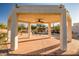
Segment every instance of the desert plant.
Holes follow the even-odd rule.
[[[0,33],[0,42],[5,41],[6,41],[7,35],[7,33]]]
[[[0,50],[7,49],[7,45],[5,45],[7,41],[6,39],[7,37],[7,33],[0,33]]]

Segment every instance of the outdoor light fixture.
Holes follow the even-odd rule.
[[[18,4],[16,4],[16,8],[19,8]]]

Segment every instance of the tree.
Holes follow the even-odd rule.
[[[22,24],[18,26],[18,31],[25,30],[26,29],[25,25]]]
[[[54,27],[54,30],[60,31],[60,26],[58,25]]]
[[[60,31],[60,27],[61,26],[57,25],[53,27],[52,28],[54,33],[59,33]]]
[[[45,29],[45,25],[41,24],[37,24],[38,33],[39,32],[43,32]]]
[[[33,25],[31,27],[32,30],[36,29],[36,27],[37,26]]]
[[[6,25],[2,23],[1,25],[0,23],[0,28],[2,29],[6,29],[8,27]]]
[[[41,24],[36,24],[38,25],[32,25],[31,27],[33,31],[33,33],[37,33],[42,32],[45,30],[45,25]]]

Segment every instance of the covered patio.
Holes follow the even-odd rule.
[[[57,42],[58,42],[58,46],[61,46],[58,48],[62,51],[66,51],[67,49],[67,42],[70,41],[71,43],[72,39],[72,33],[71,24],[72,26],[71,19],[69,13],[65,7],[63,6],[65,5],[31,5],[21,6],[15,5],[13,8],[12,12],[8,20],[8,42],[12,43],[10,44],[10,48],[11,50],[15,50],[15,53],[18,53],[22,51],[22,52],[24,55],[23,51],[24,52],[26,53],[25,51],[27,50],[27,54],[29,51],[36,50],[46,47],[49,47],[48,49],[52,48],[51,49],[55,48],[51,45],[53,44],[53,45]],[[41,39],[43,38],[39,39],[36,39],[38,40],[34,43],[36,44],[29,43],[25,43],[21,44],[21,42],[19,45],[18,34],[18,22],[25,22],[29,24],[28,30],[29,36],[28,40],[30,40],[32,35],[31,30],[31,24],[48,24],[48,35],[49,37],[45,39],[42,40],[42,43],[43,41],[46,42],[48,43],[43,43],[41,45]],[[59,22],[60,24],[60,40],[53,40],[53,39],[51,35],[51,23],[56,23],[54,22]],[[35,45],[39,46],[36,48]],[[27,45],[29,47],[24,47]],[[23,39],[26,40],[27,42],[27,39]],[[35,42],[33,41],[32,41],[33,43]],[[25,49],[23,50],[20,49]],[[38,43],[40,44],[37,44]],[[43,47],[42,45],[43,44]],[[50,44],[50,47],[49,46]],[[31,47],[33,48],[30,48]],[[19,49],[21,50],[18,50]]]

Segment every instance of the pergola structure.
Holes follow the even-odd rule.
[[[35,24],[33,23],[38,24],[48,24],[48,34],[51,38],[51,23],[58,22],[60,22],[60,48],[62,51],[66,51],[67,49],[67,41],[71,41],[72,37],[72,32],[71,27],[72,23],[71,25],[71,20],[70,16],[68,12],[64,6],[65,5],[33,5],[19,6],[16,5],[16,7],[15,5],[10,16],[8,20],[8,39],[11,43],[11,50],[16,50],[18,47],[18,32],[17,34],[18,30],[18,22],[26,22],[30,25],[28,26],[29,34],[29,39],[31,35],[31,24]]]

